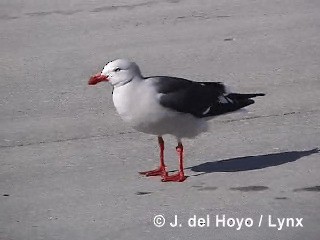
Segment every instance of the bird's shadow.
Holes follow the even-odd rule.
[[[320,152],[319,148],[309,150],[305,151],[295,151],[276,153],[268,154],[264,155],[250,156],[233,158],[224,160],[208,162],[187,168],[195,172],[201,172],[195,176],[209,173],[218,172],[230,172],[247,171],[266,168],[268,167],[281,165],[286,163],[293,162],[303,157],[311,155]]]

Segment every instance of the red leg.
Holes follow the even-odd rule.
[[[179,142],[177,148],[176,146],[176,150],[179,156],[179,172],[173,175],[169,176],[167,175],[169,174],[163,175],[162,181],[165,182],[171,181],[176,182],[183,182],[186,178],[185,174],[184,176],[183,158],[183,146],[181,142]]]
[[[158,138],[158,141],[160,149],[160,165],[157,169],[149,171],[141,172],[139,173],[146,176],[164,176],[166,175],[166,171],[165,167],[166,167],[164,163],[164,141],[162,137],[160,135]]]

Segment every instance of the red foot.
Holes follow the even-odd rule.
[[[179,173],[170,176],[166,174],[167,175],[163,175],[162,182],[170,182],[168,181],[175,182],[182,182],[188,177],[184,176],[184,173],[182,172],[177,172]]]
[[[154,170],[142,172],[138,172],[141,174],[147,176],[165,176],[166,174],[165,166],[160,166],[160,167]]]

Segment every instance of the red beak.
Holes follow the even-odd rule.
[[[89,85],[95,85],[100,82],[104,81],[108,81],[108,80],[107,76],[105,76],[100,73],[97,74],[91,77],[90,78],[88,82]]]

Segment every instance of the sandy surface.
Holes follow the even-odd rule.
[[[0,174],[0,239],[9,240],[165,239],[257,239],[318,240],[320,235],[320,173],[320,155],[316,149],[320,144],[320,2],[316,0],[301,1],[293,0],[194,1],[188,0],[149,1],[129,0],[116,2],[75,0],[69,1],[21,1],[13,0],[0,3]],[[265,92],[268,96],[258,99],[254,105],[248,107],[249,113],[224,116],[213,120],[211,132],[194,139],[185,141],[187,173],[190,177],[183,183],[162,183],[159,178],[147,178],[137,175],[138,171],[152,169],[158,162],[158,151],[155,137],[136,132],[124,124],[116,113],[111,98],[111,87],[106,84],[91,87],[87,86],[88,77],[100,70],[106,62],[119,57],[129,58],[139,64],[144,75],[172,75],[202,81],[222,81],[239,92]],[[171,170],[177,169],[174,138],[166,137],[167,162]],[[210,220],[210,224],[203,227],[190,227],[187,221],[195,215]],[[163,228],[154,227],[153,220],[159,213],[167,219]],[[252,226],[230,227],[237,218],[252,221]],[[277,219],[292,218],[293,224],[287,219],[282,229],[278,231]],[[182,227],[170,227],[176,214]],[[216,218],[222,219],[224,214],[226,226],[216,225]]]

